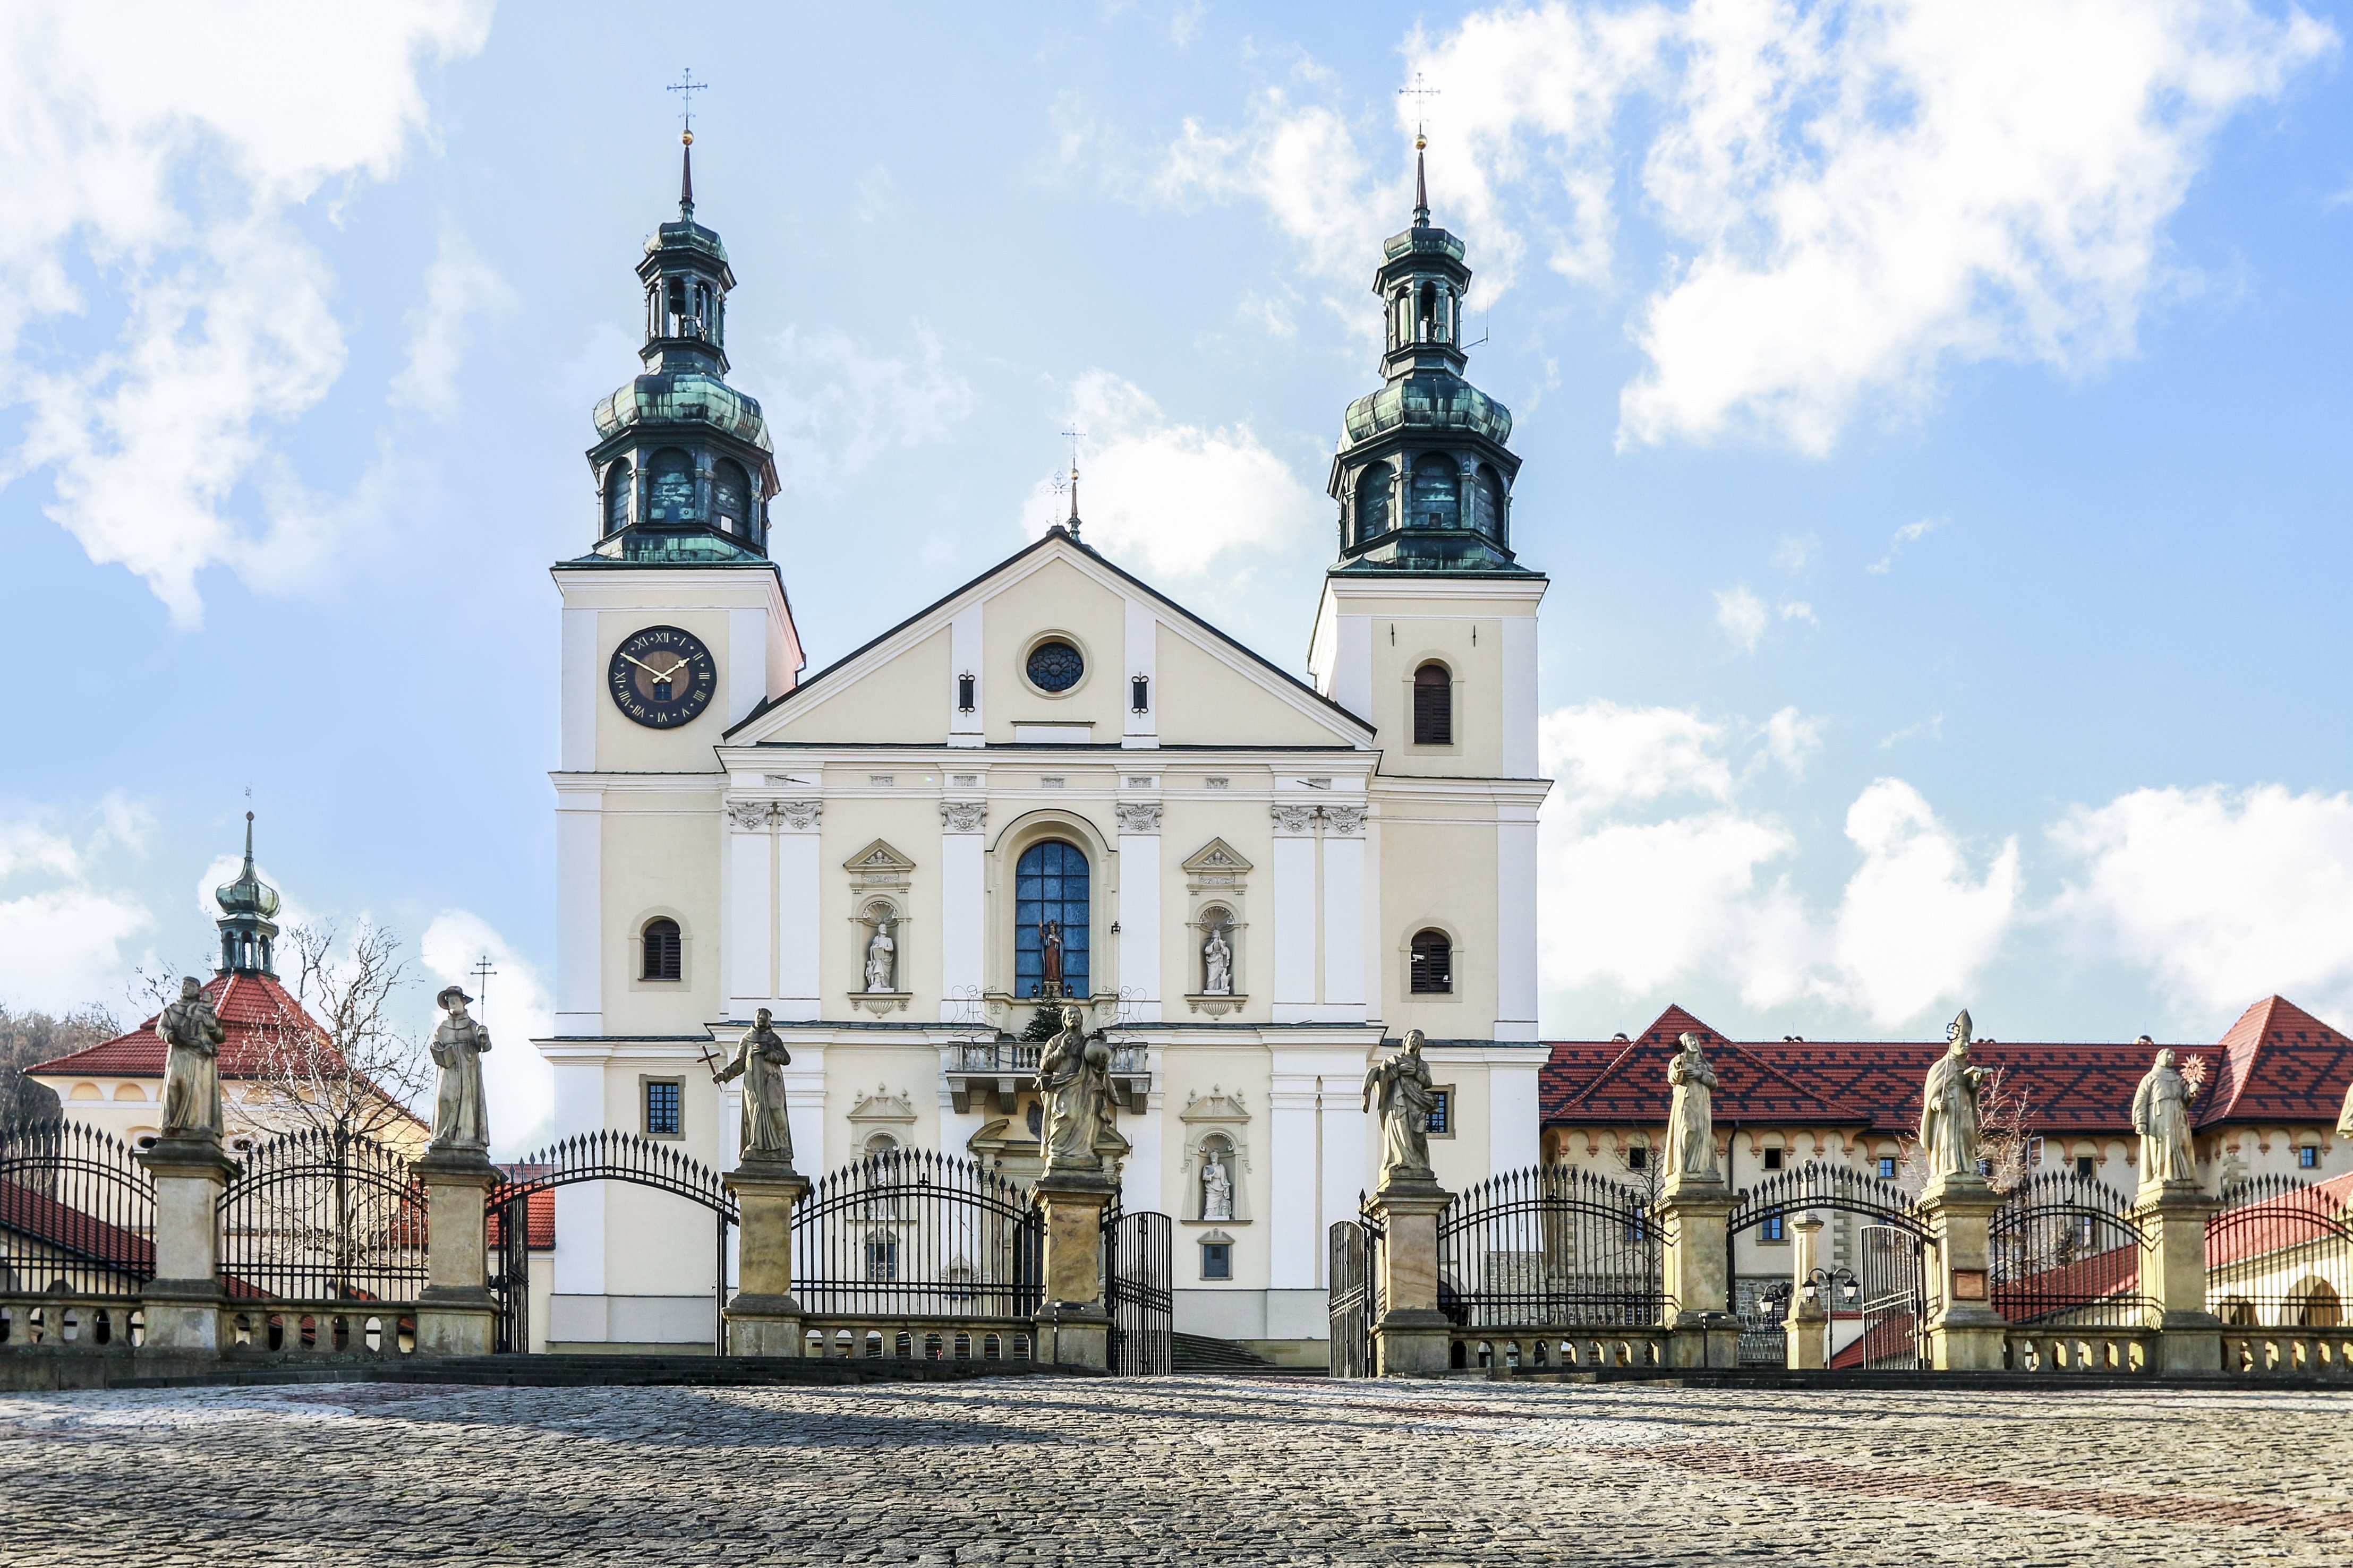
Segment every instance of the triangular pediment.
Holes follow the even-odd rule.
[[[843,862],[844,868],[854,874],[864,876],[895,876],[913,871],[916,863],[884,840],[878,838]]]
[[[1146,684],[1156,746],[1370,749],[1371,725],[1058,529],[785,693],[764,703],[727,733],[725,745],[1128,744],[1138,637],[1147,637],[1154,661]],[[1068,685],[1059,670],[1043,688],[1025,677],[1037,646],[1050,639],[1076,647],[1084,674]]]
[[[1221,837],[1214,837],[1181,863],[1181,868],[1191,875],[1210,874],[1241,875],[1252,869],[1252,865]]]

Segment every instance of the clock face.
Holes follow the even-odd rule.
[[[674,728],[690,722],[707,708],[716,692],[716,664],[707,647],[692,634],[673,626],[657,626],[643,628],[625,639],[616,650],[608,667],[608,689],[617,706],[634,721],[653,728]]]

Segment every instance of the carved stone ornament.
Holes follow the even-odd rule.
[[[774,817],[782,825],[794,830],[807,831],[816,828],[821,820],[823,806],[822,800],[780,801],[774,805]]]
[[[1319,809],[1314,805],[1274,804],[1269,807],[1277,833],[1302,837],[1312,832]]]
[[[1367,810],[1361,806],[1334,805],[1323,806],[1321,811],[1326,832],[1339,836],[1355,836],[1361,833]]]
[[[944,831],[955,834],[976,834],[984,830],[987,809],[985,802],[942,801],[939,805]]]
[[[1121,831],[1124,834],[1156,834],[1160,831],[1164,807],[1159,802],[1119,802],[1114,807]]]
[[[1245,876],[1253,867],[1221,838],[1214,838],[1180,864],[1188,876],[1188,890],[1197,894],[1216,890],[1240,893],[1245,886]]]
[[[755,830],[765,826],[771,819],[772,808],[771,803],[756,801],[729,801],[726,805],[726,813],[731,823],[737,828],[744,830]]]
[[[911,889],[915,862],[884,840],[878,838],[843,862],[844,869],[850,873],[853,892],[888,890],[903,892]]]

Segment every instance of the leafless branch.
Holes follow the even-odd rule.
[[[311,1128],[381,1141],[389,1131],[410,1121],[410,1110],[429,1086],[431,1071],[421,1044],[393,1021],[396,1000],[414,982],[394,932],[363,921],[344,944],[335,925],[289,927],[280,943],[281,959],[291,959],[291,993],[316,1026],[290,1010],[259,1027],[247,1107],[256,1123],[278,1132]]]

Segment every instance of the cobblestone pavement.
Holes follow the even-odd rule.
[[[2353,1560],[2353,1394],[2277,1392],[1722,1392],[1652,1388],[1182,1378],[1143,1382],[1030,1380],[826,1389],[519,1389],[385,1384],[0,1395],[0,1563],[465,1563],[1260,1564],[1878,1563],[2341,1563]]]

